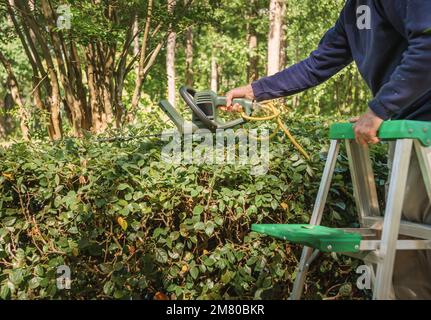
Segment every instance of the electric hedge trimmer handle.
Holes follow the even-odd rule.
[[[241,112],[243,112],[247,115],[249,116],[252,114],[253,110],[253,102],[250,100],[238,98],[236,98],[232,100],[232,105],[239,104],[242,108]],[[245,123],[249,121],[244,118],[241,117],[241,118],[224,123],[219,125],[219,129],[227,129],[232,128]],[[224,107],[226,106],[227,98],[223,96],[219,96],[218,98],[217,96],[217,108]]]
[[[186,86],[182,86],[179,91],[181,96],[185,102],[192,110],[193,114],[199,118],[199,119],[209,130],[214,131],[217,129],[218,125],[208,117],[196,103],[194,97],[197,91],[193,89]]]
[[[205,127],[214,132],[218,129],[227,129],[246,123],[245,119],[241,118],[225,123],[219,120],[217,114],[217,108],[224,106],[226,106],[226,97],[217,96],[216,92],[206,91],[198,92],[195,90],[186,86],[182,86],[179,91],[181,96],[187,105],[192,109],[195,120],[199,120],[203,125]],[[234,104],[238,103],[243,107],[243,111],[248,115],[252,115],[253,102],[245,99],[233,99]]]

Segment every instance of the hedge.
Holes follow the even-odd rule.
[[[138,138],[127,141],[101,142],[93,138],[81,140],[67,139],[55,144],[46,142],[18,143],[0,151],[0,299],[285,299],[289,295],[295,275],[295,268],[300,251],[299,247],[250,232],[251,223],[307,223],[319,184],[327,149],[328,118],[302,117],[301,122],[287,122],[313,159],[307,164],[281,136],[271,142],[271,161],[269,174],[252,177],[248,166],[174,165],[160,161],[161,145],[157,142]],[[323,255],[314,263],[304,296],[309,299],[366,298],[369,294],[357,290],[354,284],[357,277],[354,271],[359,262],[342,256]],[[330,193],[324,221],[325,225],[354,226],[356,221],[346,158],[342,153]],[[62,264],[71,268],[71,290],[59,290],[56,285],[57,269]],[[374,153],[380,194],[385,178],[384,147],[378,147]]]

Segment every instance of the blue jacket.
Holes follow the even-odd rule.
[[[325,34],[318,47],[308,58],[272,76],[263,78],[251,84],[257,101],[266,100],[294,94],[315,86],[325,81],[355,60],[360,73],[372,91],[374,98],[368,105],[381,119],[409,119],[431,121],[431,0],[348,0],[334,27]],[[369,6],[371,29],[363,28],[364,24],[361,5]],[[358,18],[361,27],[358,27]]]

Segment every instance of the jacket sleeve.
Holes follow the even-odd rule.
[[[262,78],[252,83],[253,91],[257,101],[262,101],[287,96],[301,92],[309,88],[319,85],[337,73],[352,62],[352,56],[342,19],[338,19],[334,27],[327,32],[322,39],[317,49],[306,59],[272,76]]]
[[[426,94],[431,91],[431,1],[417,0],[408,0],[404,2],[405,9],[403,18],[406,35],[408,39],[408,47],[399,66],[395,70],[390,79],[380,90],[369,104],[370,108],[380,117],[385,120],[389,119],[404,108],[411,106],[418,100]]]

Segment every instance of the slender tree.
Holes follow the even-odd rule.
[[[269,15],[269,29],[268,38],[267,71],[267,75],[272,75],[280,71],[280,54],[281,42],[283,19],[284,14],[283,10],[285,9],[284,2],[286,0],[270,0]]]
[[[256,28],[256,23],[258,16],[258,0],[251,0],[249,6],[249,11],[247,29],[248,56],[247,75],[247,81],[250,82],[257,80],[259,77],[259,58],[257,50],[258,48],[258,36]]]
[[[159,42],[153,50],[148,54],[148,46],[150,37],[155,35],[156,32],[158,32],[161,26],[161,23],[158,23],[154,30],[152,34],[150,34],[150,29],[152,24],[153,4],[153,0],[148,0],[147,9],[144,28],[142,35],[139,57],[138,70],[138,75],[136,78],[135,86],[130,110],[129,113],[128,120],[130,121],[133,116],[133,112],[137,109],[138,105],[141,95],[142,88],[145,77],[147,76],[150,69],[155,62],[156,58],[163,46],[163,42]],[[125,66],[127,57],[127,52],[124,52],[123,58]],[[133,38],[137,37],[138,35],[134,33]]]
[[[193,47],[193,27],[191,26],[187,28],[186,35],[186,70],[185,77],[186,85],[192,88],[194,81],[193,60],[193,56],[194,52]]]
[[[166,58],[166,62],[168,89],[168,99],[171,104],[175,107],[176,89],[176,83],[175,60],[176,38],[176,33],[172,29],[172,25],[171,23],[167,43]],[[176,4],[176,0],[168,0],[168,11],[171,15],[174,10]]]
[[[286,56],[287,36],[286,38],[287,30],[286,12],[287,8],[287,0],[286,0],[281,4],[283,5],[282,10],[282,21],[280,37],[280,51],[279,66],[279,70],[283,70],[286,66],[286,62],[287,58]]]
[[[215,92],[218,92],[218,88],[219,76],[217,60],[214,51],[211,58],[211,90]]]
[[[21,95],[19,85],[12,68],[11,62],[0,52],[0,62],[5,69],[8,76],[6,82],[8,88],[15,103],[18,107],[18,111],[20,120],[20,127],[22,135],[24,140],[28,141],[30,138],[28,124],[29,116],[27,111],[25,108],[24,102]]]

